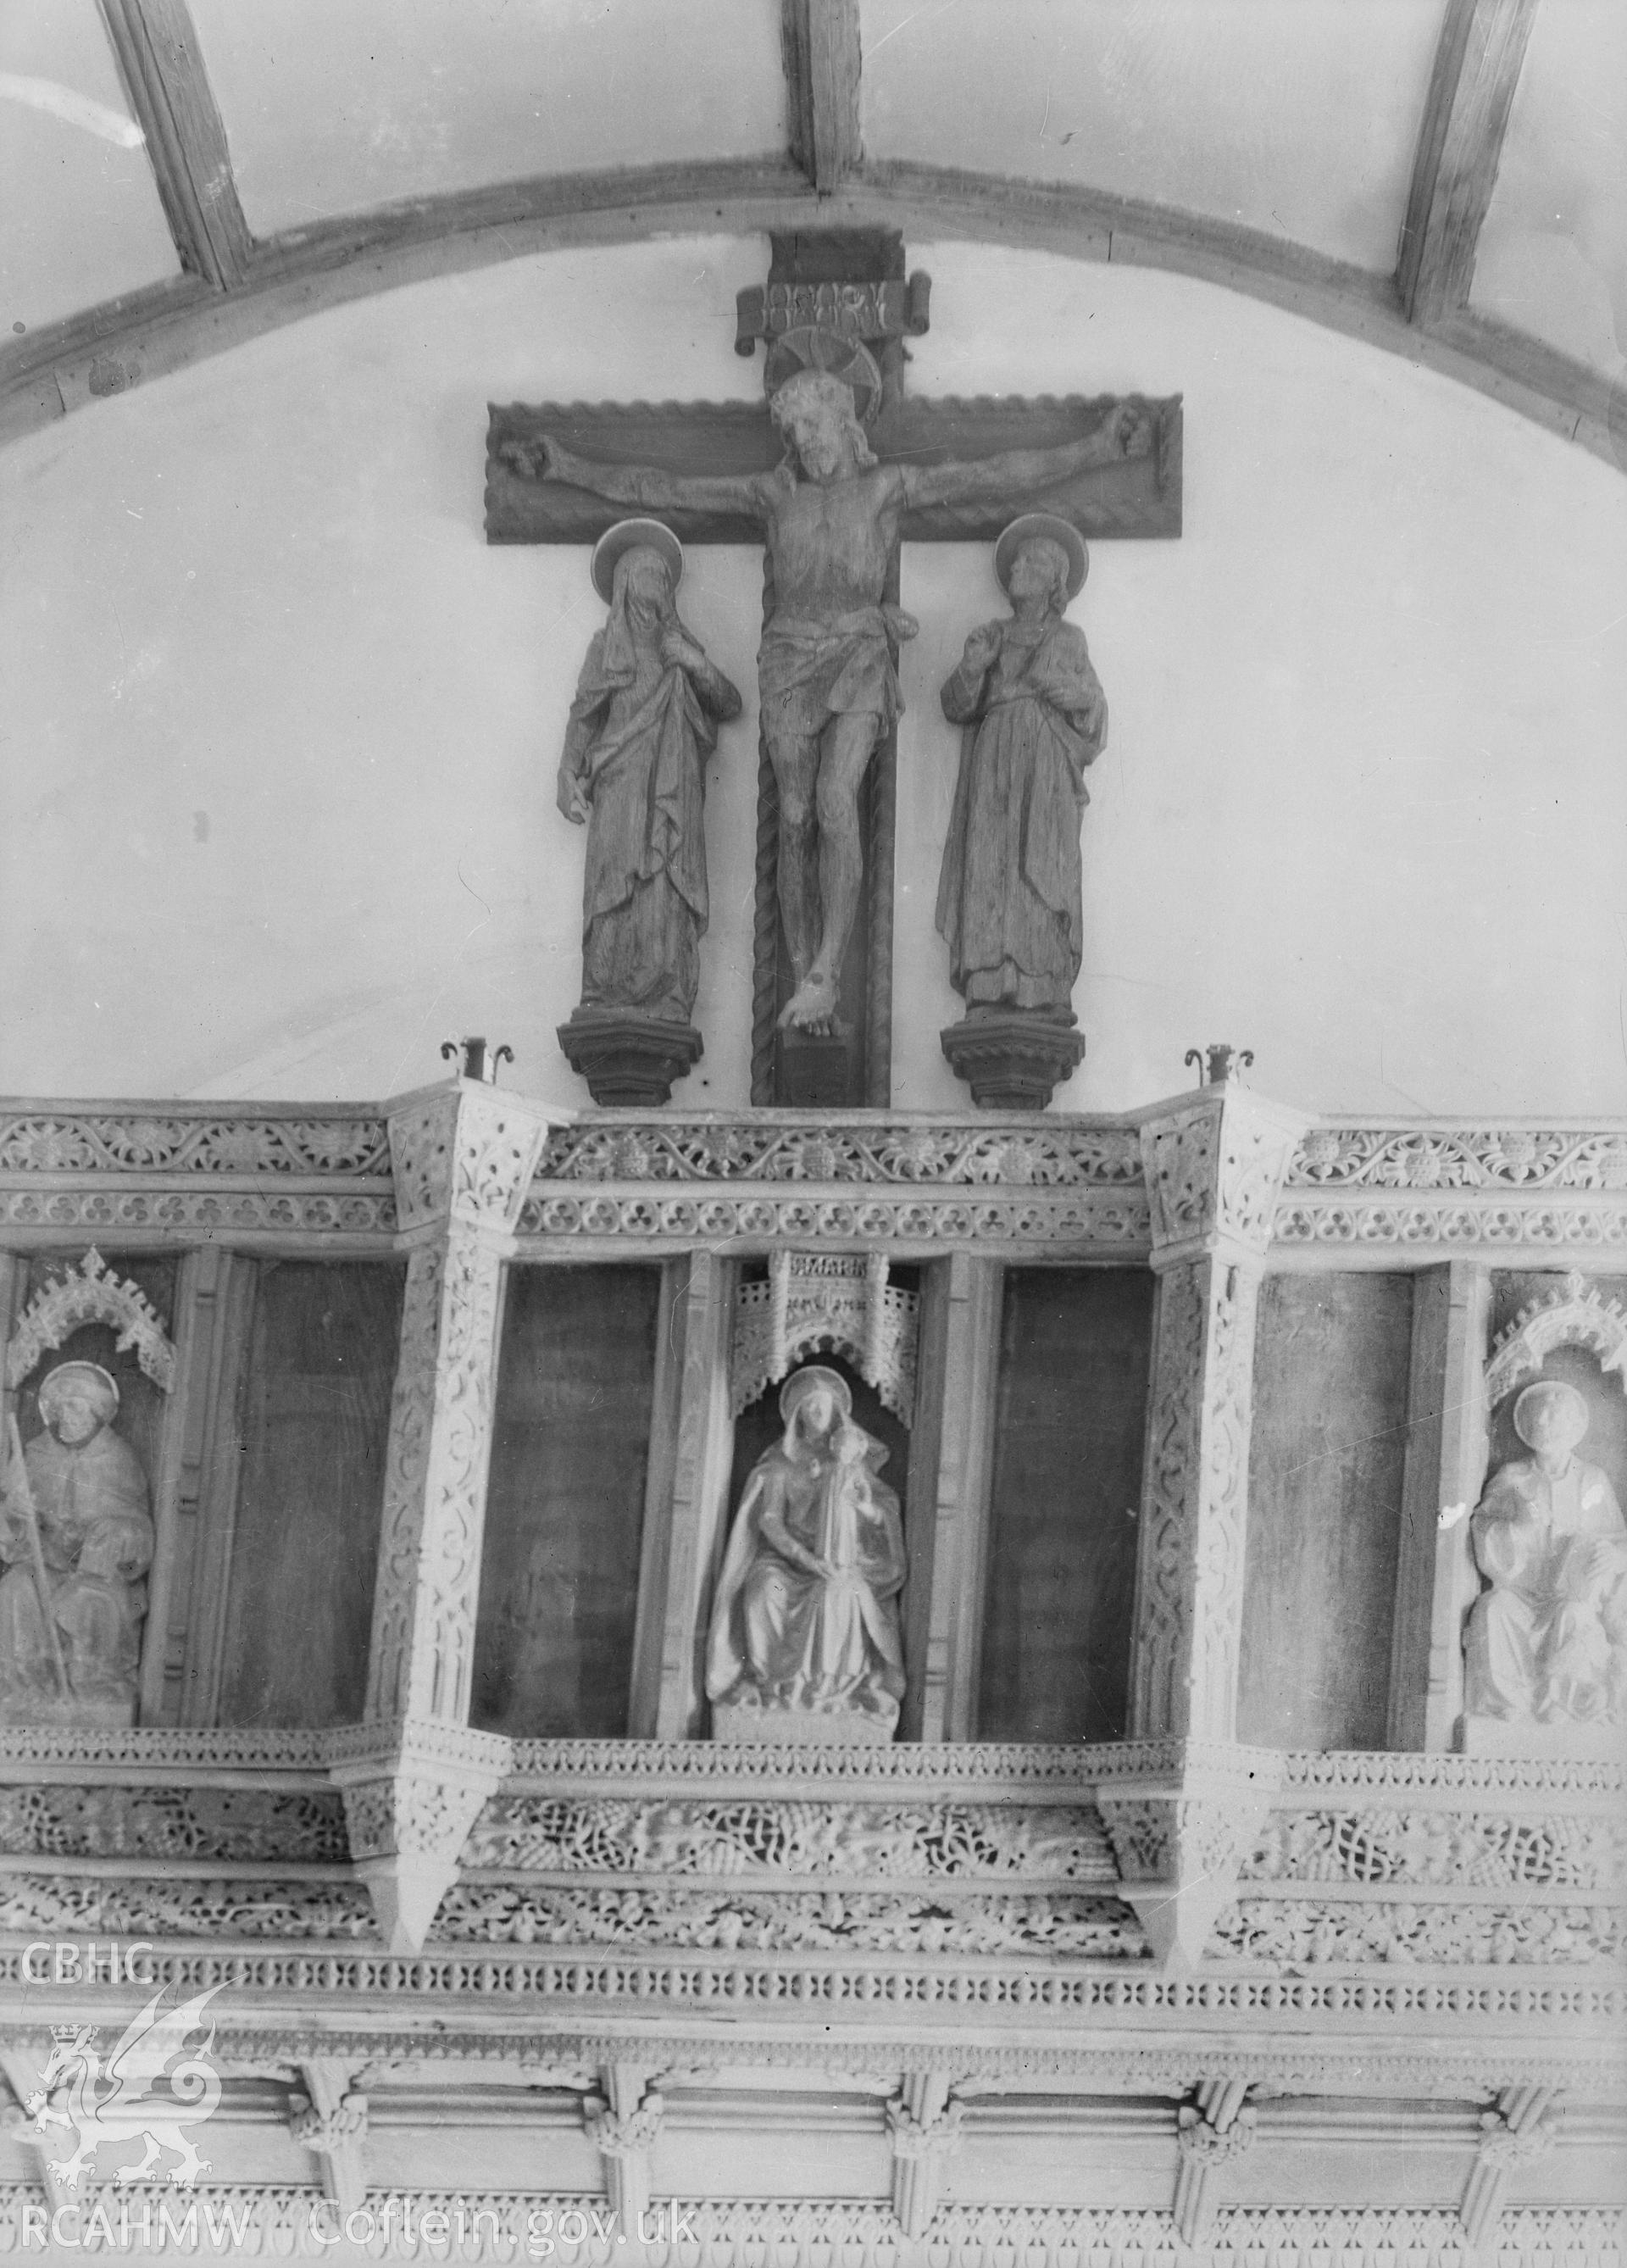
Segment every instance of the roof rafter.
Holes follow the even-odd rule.
[[[164,210],[184,273],[202,277],[217,291],[230,291],[246,277],[254,243],[239,200],[223,122],[208,81],[186,0],[98,0],[136,118],[143,129]]]
[[[672,165],[510,182],[394,204],[256,242],[243,281],[219,291],[190,276],[87,310],[0,348],[0,446],[91,401],[180,369],[309,315],[402,285],[565,247],[641,241],[681,232],[734,235],[802,229],[811,223],[901,227],[913,237],[1010,245],[1082,260],[1167,269],[1255,298],[1462,382],[1627,471],[1627,388],[1526,335],[1463,309],[1429,328],[1407,322],[1392,279],[1243,226],[1154,202],[1053,183],[1027,182],[915,164],[870,164],[824,198],[787,159]]]
[[[1450,0],[1431,79],[1400,243],[1395,283],[1409,321],[1430,326],[1468,306],[1478,239],[1495,184],[1502,145],[1537,0]]]
[[[861,157],[858,93],[861,63],[858,0],[782,0],[782,50],[787,85],[791,155],[820,195],[829,194],[858,167]]]

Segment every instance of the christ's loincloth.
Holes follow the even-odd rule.
[[[765,628],[757,660],[763,725],[769,736],[809,737],[817,735],[834,715],[875,715],[877,735],[889,728],[903,707],[889,639],[902,641],[915,636],[919,625],[898,607],[884,605],[860,609],[821,622],[774,616]]]

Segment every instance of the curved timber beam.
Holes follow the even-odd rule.
[[[234,279],[221,285],[194,275],[101,305],[0,350],[0,445],[97,399],[184,368],[283,326],[373,293],[550,249],[692,233],[753,234],[825,224],[900,226],[916,241],[958,239],[1034,247],[1086,261],[1160,268],[1237,291],[1454,378],[1627,470],[1627,390],[1536,342],[1460,308],[1434,324],[1407,321],[1396,281],[1272,236],[1166,205],[1083,189],[917,165],[860,162],[824,195],[787,158],[543,177],[401,203],[251,243]]]

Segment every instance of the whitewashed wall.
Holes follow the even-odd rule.
[[[486,548],[480,526],[486,399],[754,396],[760,373],[732,353],[733,291],[764,274],[766,243],[696,239],[545,256],[357,303],[83,413],[0,455],[0,1090],[42,1094],[381,1095],[434,1076],[442,1038],[474,1029],[515,1046],[518,1085],[561,1103],[585,1101],[552,1036],[577,998],[582,837],[555,814],[552,781],[568,699],[599,608],[581,553]],[[1627,485],[1609,469],[1448,381],[1204,284],[1003,251],[911,244],[934,279],[933,332],[913,349],[917,392],[1185,391],[1187,533],[1180,542],[1098,545],[1080,619],[1113,711],[1086,828],[1086,1065],[1058,1101],[1115,1109],[1183,1085],[1182,1051],[1213,1038],[1253,1046],[1259,1084],[1315,1110],[1624,1111]],[[968,627],[998,608],[984,551],[919,547],[905,554],[904,597],[924,624],[906,658],[899,840],[894,1097],[906,1108],[961,1107],[936,1035],[957,1012],[931,916],[957,750],[935,696]],[[760,565],[751,551],[695,551],[681,601],[692,626],[749,697],[714,762],[708,825],[714,908],[699,1007],[707,1055],[675,1099],[694,1107],[746,1101]]]

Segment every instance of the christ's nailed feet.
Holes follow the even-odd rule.
[[[794,1029],[815,1035],[829,1035],[836,1028],[837,990],[835,979],[814,970],[801,982],[778,1018],[778,1029]]]

